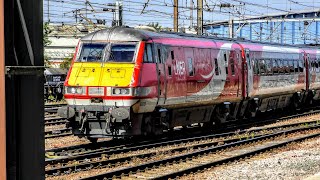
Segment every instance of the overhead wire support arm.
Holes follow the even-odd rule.
[[[148,4],[150,0],[146,0],[148,1],[145,3],[144,2],[143,8],[140,14],[140,15],[144,13],[144,11],[148,5]]]

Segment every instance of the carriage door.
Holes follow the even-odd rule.
[[[155,44],[155,48],[156,60],[157,69],[158,83],[158,104],[161,105],[165,104],[166,96],[166,85],[167,87],[166,80],[165,62],[165,51],[164,47],[160,44]]]
[[[245,57],[244,66],[246,66],[247,73],[246,75],[245,86],[245,90],[246,94],[245,92],[246,97],[250,97],[250,93],[252,92],[253,88],[253,66],[252,68],[253,63],[251,61],[250,53],[249,49],[245,49]]]
[[[305,54],[307,55],[306,59],[304,65],[305,63],[305,71],[304,73],[306,77],[306,82],[307,80],[306,85],[306,90],[309,90],[310,85],[311,81],[311,73],[310,68],[311,70],[310,66],[311,64],[310,59],[310,55],[309,53]],[[308,72],[310,73],[307,73]]]

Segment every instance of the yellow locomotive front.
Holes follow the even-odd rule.
[[[131,108],[138,101],[137,94],[137,88],[139,77],[139,72],[143,59],[144,44],[143,38],[135,36],[130,36],[127,29],[118,28],[111,30],[104,30],[93,33],[81,39],[80,41],[65,83],[65,99],[69,107],[59,109],[59,115],[68,118],[69,122],[68,126],[72,128],[74,134],[88,137],[93,140],[97,137],[112,135],[124,135],[133,130],[130,122]],[[129,133],[134,135],[134,132]]]

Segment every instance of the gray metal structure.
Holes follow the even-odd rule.
[[[5,67],[0,67],[6,69],[5,82],[5,92],[6,102],[5,106],[6,114],[6,161],[7,179],[26,179],[35,180],[44,179],[44,164],[45,160],[44,153],[44,93],[43,86],[44,82],[43,69],[43,24],[42,20],[43,16],[43,0],[4,0],[4,24],[5,48]]]
[[[242,38],[250,40],[265,42],[270,42],[284,44],[319,44],[320,38],[319,39],[320,23],[320,9],[312,9],[310,10],[305,10],[297,11],[290,13],[272,14],[264,16],[250,18],[234,19],[230,19],[229,21],[225,21],[215,22],[204,25],[208,34],[219,37]]]

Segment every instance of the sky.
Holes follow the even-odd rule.
[[[203,0],[204,6],[204,24],[217,21],[228,20],[231,18],[246,18],[254,16],[258,16],[269,15],[275,13],[284,13],[307,9],[315,9],[320,8],[320,0]],[[76,20],[86,22],[86,21],[78,15],[78,19],[74,17],[77,15],[73,12],[77,9],[81,9],[80,13],[84,17],[86,17],[96,23],[97,19],[105,20],[107,26],[111,26],[113,16],[113,12],[104,12],[102,8],[112,8],[112,6],[108,6],[109,3],[115,3],[115,0],[87,0],[92,6],[86,5],[86,0],[44,0],[44,22],[47,22],[49,18],[51,23],[60,24],[75,24]],[[129,26],[146,25],[153,22],[158,23],[163,27],[167,27],[172,28],[173,24],[173,0],[121,0],[123,7],[123,20],[125,25]],[[179,27],[189,27],[191,23],[191,18],[190,1],[194,2],[193,9],[196,9],[197,0],[179,0]],[[196,25],[196,10],[193,10],[193,24]],[[221,7],[221,5],[230,5],[230,7]]]

